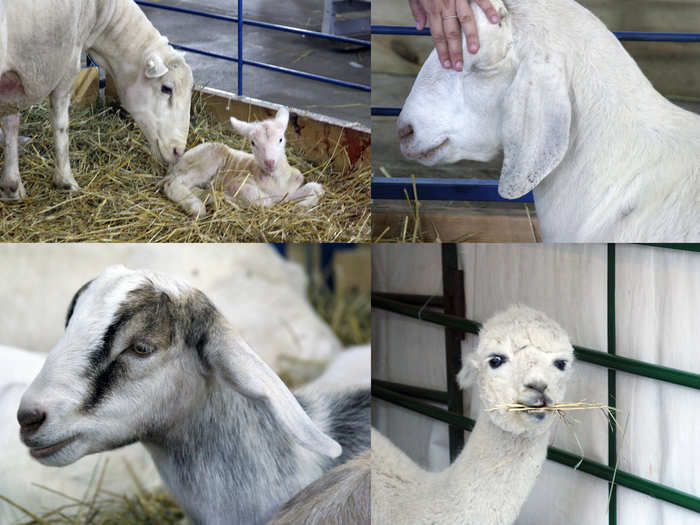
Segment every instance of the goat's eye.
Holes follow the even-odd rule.
[[[155,351],[155,347],[146,343],[138,342],[133,344],[130,348],[134,354],[141,356],[145,356],[150,354]]]
[[[173,90],[170,86],[164,85],[161,86],[161,91],[162,93],[167,95],[170,96],[173,94]]]
[[[492,369],[495,369],[499,367],[506,362],[507,362],[507,357],[503,355],[498,354],[494,354],[489,357],[488,361],[489,365]]]
[[[560,370],[562,371],[565,370],[565,369],[567,365],[567,361],[565,360],[560,360],[555,360],[554,362],[554,366]]]

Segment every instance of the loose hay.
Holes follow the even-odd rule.
[[[159,191],[158,186],[167,169],[153,158],[145,138],[132,119],[117,106],[98,104],[92,107],[71,107],[70,147],[72,172],[82,189],[71,193],[53,188],[54,150],[47,102],[24,112],[21,133],[32,138],[20,155],[20,172],[28,194],[22,203],[0,202],[0,242],[101,242],[124,241],[147,242],[281,242],[368,242],[370,238],[370,168],[362,165],[343,174],[328,162],[319,166],[305,160],[303,145],[290,142],[287,149],[289,162],[303,173],[307,182],[320,182],[327,191],[318,205],[306,210],[297,209],[290,203],[282,203],[270,208],[254,207],[242,209],[220,192],[211,190],[207,200],[209,216],[198,220],[191,218]],[[229,126],[218,122],[206,111],[200,100],[194,100],[188,149],[204,142],[223,142],[235,148],[250,151],[245,139],[234,135]],[[334,155],[347,155],[341,147]],[[4,163],[4,152],[0,152],[0,164]]]

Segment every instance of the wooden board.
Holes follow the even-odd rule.
[[[419,224],[417,240],[421,242],[489,242],[541,242],[536,215],[531,205],[509,203],[496,207],[482,207],[475,203],[449,203],[425,201],[419,204]],[[372,205],[372,239],[404,239],[409,242],[413,239],[415,211],[409,207],[408,202],[396,201],[374,201]],[[404,226],[407,232],[404,238]]]
[[[93,104],[96,102],[99,94],[99,70],[95,67],[82,69],[74,85],[71,102],[78,105]]]

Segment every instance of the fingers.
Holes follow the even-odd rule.
[[[440,62],[444,68],[449,69],[452,67],[452,63],[450,59],[448,46],[443,26],[443,20],[440,12],[431,11],[429,14],[429,19],[431,34]]]
[[[462,36],[459,22],[457,17],[453,15],[449,15],[445,14],[444,16],[449,18],[443,18],[443,28],[447,42],[447,45],[450,61],[455,70],[462,71],[463,67],[462,48]],[[448,16],[454,16],[451,18]]]
[[[479,43],[476,25],[472,9],[468,1],[469,0],[457,0],[456,6],[458,18],[467,41],[467,48],[470,53],[475,54],[479,48]]]
[[[409,0],[409,5],[413,16],[416,22],[416,29],[421,30],[425,27],[427,19],[427,14],[425,10],[419,0]]]
[[[480,7],[485,13],[490,21],[495,24],[499,22],[500,20],[499,16],[497,12],[489,0],[475,0],[475,3],[480,6]]]

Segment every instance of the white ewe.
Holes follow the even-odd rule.
[[[560,326],[541,313],[526,307],[516,306],[494,316],[482,327],[476,351],[465,363],[458,376],[461,387],[467,387],[477,378],[482,405],[487,408],[506,403],[519,403],[530,406],[532,410],[524,412],[497,411],[481,413],[465,448],[449,469],[439,473],[425,472],[378,432],[372,432],[372,522],[381,525],[396,523],[443,525],[506,525],[514,522],[544,463],[554,414],[537,408],[562,401],[571,372],[573,350],[567,335]]]
[[[475,10],[482,48],[475,56],[464,52],[464,72],[443,70],[434,51],[423,65],[398,120],[398,131],[403,154],[426,165],[455,162],[463,158],[486,162],[503,150],[505,155],[498,191],[504,198],[516,198],[534,189],[534,197],[543,241],[621,242],[700,241],[700,117],[673,105],[656,91],[614,35],[595,16],[572,0],[493,0],[502,18],[498,25],[490,24],[481,10]]]
[[[171,168],[171,172],[163,182],[164,191],[169,198],[183,207],[189,214],[200,217],[206,214],[206,209],[200,198],[193,193],[192,187],[206,185],[216,176],[216,182],[226,194],[234,198],[241,206],[259,205],[268,207],[284,200],[295,201],[299,206],[309,207],[315,205],[324,192],[321,184],[312,182],[305,184],[303,176],[299,170],[290,166],[285,153],[285,133],[288,124],[289,114],[287,108],[280,108],[274,118],[258,122],[244,122],[231,117],[231,124],[238,133],[249,138],[253,154],[232,149],[221,143],[204,143],[187,152],[180,161]]]
[[[79,74],[82,54],[85,49],[113,78],[123,107],[131,114],[145,135],[155,156],[171,163],[183,154],[189,129],[189,116],[193,77],[181,54],[172,49],[132,0],[35,0],[31,2],[0,1],[0,121],[5,133],[5,166],[0,182],[0,199],[22,199],[26,194],[19,174],[18,159],[19,112],[49,96],[56,151],[56,169],[53,179],[55,187],[66,189],[78,189],[70,168],[68,131],[70,97],[74,82]]]
[[[50,353],[44,366],[23,397],[17,415],[21,428],[21,437],[33,457],[45,465],[65,466],[87,455],[140,441],[147,447],[168,489],[196,524],[243,523],[253,525],[263,524],[290,498],[329,469],[369,448],[369,390],[365,389],[326,393],[307,388],[292,394],[209,301],[206,296],[183,281],[154,272],[129,270],[115,265],[79,290],[70,305],[65,334]]]
[[[82,459],[66,469],[57,469],[44,466],[33,460],[20,440],[20,428],[15,418],[22,395],[43,365],[45,358],[41,355],[0,345],[0,436],[0,460],[4,474],[0,476],[0,494],[36,514],[41,514],[67,504],[67,498],[33,485],[39,483],[48,488],[74,498],[83,498],[90,487],[90,479],[94,480],[92,488],[96,485],[96,467],[104,465],[105,460],[110,459],[101,486],[105,490],[120,494],[136,492],[137,488],[128,470],[132,469],[141,484],[150,491],[162,484],[153,462],[142,445],[136,444],[117,450]],[[0,500],[0,523],[7,524],[26,521],[28,516],[9,504]]]

